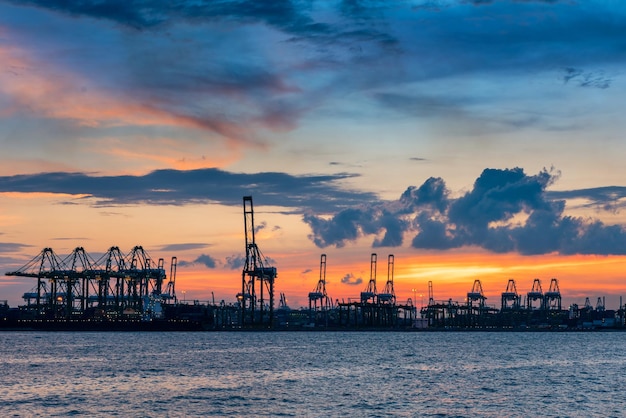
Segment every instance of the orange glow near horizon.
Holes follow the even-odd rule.
[[[398,303],[405,303],[410,297],[419,306],[428,302],[428,282],[432,281],[435,301],[448,300],[463,302],[476,279],[480,279],[488,305],[500,308],[500,295],[505,289],[509,279],[515,279],[519,295],[523,296],[530,291],[535,278],[540,278],[544,293],[548,290],[551,278],[557,278],[563,299],[563,307],[573,303],[583,304],[586,296],[593,301],[599,296],[607,296],[607,305],[617,307],[619,295],[626,294],[626,283],[623,270],[626,260],[625,256],[587,256],[580,255],[566,256],[553,254],[529,257],[511,254],[465,253],[395,256],[394,285]],[[177,289],[186,288],[189,299],[209,300],[212,291],[217,299],[234,302],[234,295],[241,290],[241,271],[220,269],[196,271],[179,269]],[[278,276],[275,287],[276,301],[280,293],[285,293],[292,308],[308,306],[308,293],[314,289],[319,279],[319,258],[309,254],[311,260],[298,266],[278,263]],[[332,300],[356,300],[369,281],[370,267],[368,258],[357,263],[337,262],[336,258],[328,258],[325,289]],[[378,257],[377,270],[377,290],[381,292],[387,280],[387,255]],[[340,279],[349,273],[353,273],[354,277],[363,281],[355,285],[343,284]]]
[[[276,302],[284,292],[292,308],[308,306],[308,295],[316,286],[319,279],[320,253],[327,253],[326,290],[332,300],[358,299],[370,279],[370,255],[373,250],[378,253],[377,274],[377,288],[381,292],[387,280],[387,255],[392,252],[395,256],[394,285],[398,303],[405,303],[410,297],[418,305],[428,301],[428,282],[432,281],[435,300],[463,301],[476,279],[480,280],[489,305],[499,307],[501,294],[510,278],[515,279],[519,294],[526,295],[536,277],[541,280],[544,292],[548,290],[551,278],[558,278],[564,306],[607,295],[607,306],[616,306],[619,296],[626,293],[625,256],[572,255],[568,256],[555,254],[528,256],[513,254],[494,254],[475,248],[465,248],[447,251],[420,251],[407,247],[372,249],[365,240],[339,248],[318,249],[307,237],[307,231],[299,216],[281,214],[278,208],[263,206],[257,215],[257,226],[266,225],[256,236],[261,249],[278,271],[275,289]],[[11,254],[12,264],[2,266],[6,269],[19,269],[18,260],[29,261],[41,248],[52,247],[59,255],[68,254],[75,246],[83,246],[92,254],[104,252],[112,244],[126,251],[137,245],[142,245],[154,259],[162,257],[166,260],[166,273],[171,255],[188,264],[179,266],[177,281],[178,297],[184,289],[187,299],[206,301],[213,299],[234,304],[236,294],[241,290],[241,269],[228,269],[227,257],[243,257],[244,250],[241,208],[201,204],[186,206],[183,213],[180,207],[140,205],[92,208],[85,204],[64,204],[67,199],[74,200],[79,196],[42,193],[2,193],[0,197],[3,205],[0,217],[4,242],[25,244],[24,250],[17,247]],[[9,293],[3,289],[0,299],[10,299],[12,304],[21,303],[19,297],[33,285],[25,282],[18,295],[13,287]],[[194,262],[201,254],[215,259],[215,269]],[[172,255],[167,248],[179,244],[183,248]],[[186,249],[184,244],[195,243]]]

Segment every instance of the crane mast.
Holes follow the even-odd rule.
[[[274,316],[274,282],[277,275],[276,267],[271,267],[257,246],[255,236],[254,213],[252,196],[243,196],[243,201],[245,244],[245,262],[242,274],[242,284],[241,293],[237,295],[241,310],[241,325],[252,325],[256,323],[272,327]]]
[[[396,300],[394,285],[394,255],[390,254],[388,257],[388,266],[387,281],[383,290],[382,293],[378,294],[378,300],[382,303],[395,304]]]
[[[361,302],[365,303],[369,301],[374,302],[377,295],[376,282],[376,274],[377,254],[372,252],[371,256],[370,267],[370,278],[367,286],[363,292],[361,292]]]
[[[330,308],[330,300],[328,297],[326,289],[326,254],[322,254],[320,258],[320,271],[319,280],[315,289],[311,292],[309,292],[309,309],[317,311],[318,306],[318,301],[321,309],[326,309]]]

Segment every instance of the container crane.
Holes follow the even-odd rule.
[[[376,252],[371,254],[370,273],[370,278],[367,286],[361,294],[361,303],[366,303],[371,300],[373,303],[377,294],[376,283],[376,272],[377,256]]]
[[[467,299],[468,307],[471,309],[473,305],[473,302],[478,302],[478,306],[479,310],[483,310],[486,298],[484,295],[482,285],[479,279],[476,279],[473,284],[471,291],[467,293]]]
[[[331,308],[331,299],[328,297],[326,289],[326,254],[322,254],[320,258],[320,271],[319,280],[315,289],[308,294],[309,302],[309,308],[310,312],[318,310],[318,303],[319,301],[319,306],[323,311],[327,310]]]
[[[170,270],[170,274],[169,281],[166,288],[165,294],[163,295],[166,300],[172,300],[177,303],[175,288],[176,274],[177,270],[177,257],[175,256],[171,258]]]
[[[253,201],[251,196],[243,196],[245,247],[245,264],[242,273],[242,290],[237,296],[241,310],[241,325],[253,324],[258,321],[271,327],[273,326],[274,314],[274,283],[277,276],[277,271],[275,267],[269,266],[269,262],[262,254],[256,243],[255,234]],[[266,306],[266,295],[267,291],[268,305]]]
[[[519,295],[516,288],[516,284],[514,279],[509,279],[507,285],[506,290],[501,295],[501,310],[518,310],[521,306],[521,295]]]
[[[434,299],[433,285],[432,281],[428,281],[428,305],[431,306],[435,304]]]
[[[396,301],[396,297],[394,287],[394,264],[395,262],[393,253],[388,256],[388,268],[387,281],[383,290],[382,293],[378,294],[378,301],[387,304],[395,305]]]
[[[561,296],[559,288],[558,281],[556,278],[552,278],[550,284],[549,290],[544,294],[544,305],[545,309],[550,310],[561,310]]]
[[[544,309],[544,297],[543,293],[540,279],[535,278],[530,292],[527,293],[527,310],[540,309]],[[537,300],[541,302],[539,307],[533,306],[533,302],[537,301]]]

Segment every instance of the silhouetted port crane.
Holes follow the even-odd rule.
[[[363,292],[361,292],[361,302],[366,303],[369,301],[374,302],[375,298],[377,294],[376,283],[376,272],[377,256],[376,252],[371,254],[370,273],[370,278],[368,284]]]
[[[433,285],[432,281],[428,281],[428,305],[430,306],[435,304],[434,299]]]
[[[309,311],[318,311],[318,302],[319,304],[319,308],[323,311],[330,309],[332,304],[330,299],[327,294],[326,289],[326,254],[322,254],[320,258],[320,271],[319,280],[315,289],[308,294],[309,300]]]
[[[66,269],[61,280],[65,282],[65,295],[66,315],[69,319],[74,311],[85,311],[87,302],[87,297],[89,290],[89,285],[95,277],[94,271],[96,263],[86,252],[83,247],[76,247],[71,254],[62,261]],[[53,279],[53,284],[57,281]]]
[[[396,297],[394,287],[394,266],[395,262],[394,255],[390,254],[388,257],[388,268],[387,281],[383,290],[382,293],[378,294],[378,301],[385,304],[395,305],[396,301]]]
[[[559,288],[558,281],[556,278],[552,278],[550,284],[549,290],[544,295],[544,308],[548,310],[561,310],[561,296]]]
[[[37,278],[37,286],[35,292],[25,293],[23,297],[27,302],[30,307],[31,301],[35,298],[35,308],[38,314],[43,314],[45,310],[54,305],[56,311],[56,303],[62,301],[63,296],[56,294],[58,289],[60,294],[65,293],[57,287],[57,280],[62,278],[63,269],[62,261],[54,252],[51,248],[44,248],[38,255],[21,268],[19,270],[5,273],[8,276],[32,277]],[[46,280],[50,281],[50,289],[47,288]]]
[[[169,281],[167,285],[166,290],[163,296],[166,301],[172,300],[177,303],[175,288],[176,274],[177,270],[177,257],[173,256],[171,260]]]
[[[531,291],[527,293],[527,310],[538,309],[544,309],[544,297],[540,280],[541,279],[535,278],[532,287]],[[534,301],[540,301],[540,307],[534,306]]]
[[[471,291],[467,293],[467,297],[468,309],[471,311],[474,307],[474,302],[479,302],[477,307],[479,311],[482,311],[484,307],[486,298],[484,295],[482,285],[479,279],[476,279],[473,284]]]
[[[516,287],[515,280],[513,279],[509,279],[505,292],[502,293],[501,298],[501,310],[516,310],[520,309],[521,305],[521,295],[518,294]]]
[[[124,256],[118,247],[112,247],[98,261],[94,261],[82,247],[77,247],[65,259],[60,259],[51,248],[44,248],[40,254],[20,269],[6,274],[12,276],[37,277],[37,291],[25,293],[23,297],[27,304],[28,309],[34,311],[35,316],[55,319],[81,317],[85,315],[96,315],[100,317],[115,317],[129,313],[135,314],[144,313],[150,316],[160,310],[162,282],[165,278],[162,259],[155,265],[142,247],[136,246],[128,256]]]
[[[246,259],[242,274],[242,291],[237,296],[241,309],[241,325],[258,323],[272,327],[274,318],[274,283],[277,276],[277,271],[275,267],[271,267],[257,246],[255,239],[255,232],[253,202],[251,196],[243,196],[245,244]],[[266,307],[266,296],[269,300]]]

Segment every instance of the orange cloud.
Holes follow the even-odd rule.
[[[43,199],[50,198],[60,200],[64,198],[73,199],[78,199],[91,196],[86,194],[68,194],[62,193],[40,192],[0,192],[0,196],[16,200],[16,199],[27,200]]]
[[[71,73],[53,68],[49,63],[43,62],[14,47],[0,46],[0,59],[5,69],[0,75],[0,92],[9,97],[13,104],[2,110],[3,117],[18,112],[30,112],[49,118],[56,118],[74,121],[79,126],[97,127],[136,126],[168,126],[197,129],[214,132],[222,136],[230,146],[236,147],[242,144],[261,146],[254,138],[253,132],[257,127],[234,122],[224,117],[207,116],[203,117],[187,115],[163,108],[155,101],[148,103],[136,101],[134,97],[124,94],[115,95],[93,85],[91,81],[77,73]]]
[[[148,171],[164,167],[182,170],[222,167],[236,161],[241,155],[239,149],[208,149],[205,144],[199,144],[181,139],[163,138],[135,138],[132,144],[124,143],[116,138],[106,138],[98,144],[92,147],[93,152],[110,155],[113,162],[120,165],[124,174],[130,174],[141,175]],[[114,173],[120,171],[115,167],[109,166],[107,172]],[[142,161],[141,166],[130,165],[131,162]]]
[[[8,176],[13,175],[41,172],[70,172],[75,170],[75,168],[67,164],[49,161],[40,159],[0,158],[0,175],[4,175]]]

